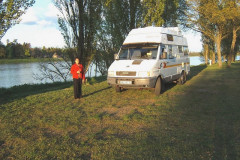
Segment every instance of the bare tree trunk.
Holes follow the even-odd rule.
[[[215,42],[216,40],[217,49],[218,63],[219,67],[222,67],[222,62],[221,49],[221,37],[222,39],[221,34],[220,32],[217,36]]]
[[[79,18],[78,16],[79,22],[79,36],[77,37],[78,41],[77,39],[78,42],[77,47],[77,55],[80,59],[80,63],[84,64],[82,63],[84,63],[83,60],[84,56],[83,58],[84,52],[84,9],[83,0],[79,0],[77,1],[79,12],[78,10],[79,14]],[[84,67],[86,66],[84,65],[83,65]]]
[[[208,62],[208,58],[209,48],[208,44],[205,44],[204,47],[204,51],[205,63],[207,66]]]
[[[136,0],[129,0],[130,10],[130,29],[134,29],[135,27],[135,21],[136,17],[135,19],[136,7]]]
[[[231,47],[230,53],[228,57],[228,67],[231,67],[231,65],[233,58],[234,51],[237,37],[237,30],[234,26],[233,29],[233,37]]]
[[[216,58],[214,50],[212,53],[213,53],[212,56],[212,64],[215,64],[216,62]]]

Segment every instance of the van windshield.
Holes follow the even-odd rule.
[[[157,57],[158,50],[158,46],[141,46],[143,47],[139,46],[135,46],[137,47],[122,47],[119,54],[119,59],[121,60],[125,60],[129,59],[133,60],[140,59],[156,59]]]

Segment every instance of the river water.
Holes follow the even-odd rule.
[[[53,82],[49,80],[45,81],[36,80],[33,75],[36,74],[40,73],[39,70],[39,63],[33,62],[35,63],[29,63],[9,64],[0,64],[0,88],[9,88],[13,86],[21,85],[26,84],[35,84],[46,83],[46,82],[50,83]],[[200,57],[190,57],[190,64],[193,65],[198,65],[204,63],[203,59]],[[93,68],[90,68],[91,72],[91,75],[88,73],[85,75],[90,77],[95,75],[95,67],[91,67]],[[72,80],[71,75],[69,75],[68,79],[69,81]],[[96,75],[100,77],[100,73],[97,73]],[[239,60],[240,59],[240,55],[236,58]]]

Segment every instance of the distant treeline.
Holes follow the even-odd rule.
[[[189,56],[203,56],[203,53],[201,52],[189,52]]]
[[[36,47],[32,48],[30,43],[25,43],[21,44],[16,41],[18,40],[13,40],[15,41],[11,42],[8,40],[6,45],[0,43],[0,59],[7,59],[26,58],[49,58],[63,56],[66,51],[66,49],[59,48],[55,48],[51,47],[52,48],[41,47],[43,48]]]

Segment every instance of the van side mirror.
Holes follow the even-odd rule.
[[[117,53],[115,54],[114,55],[114,60],[118,60],[119,58]]]

